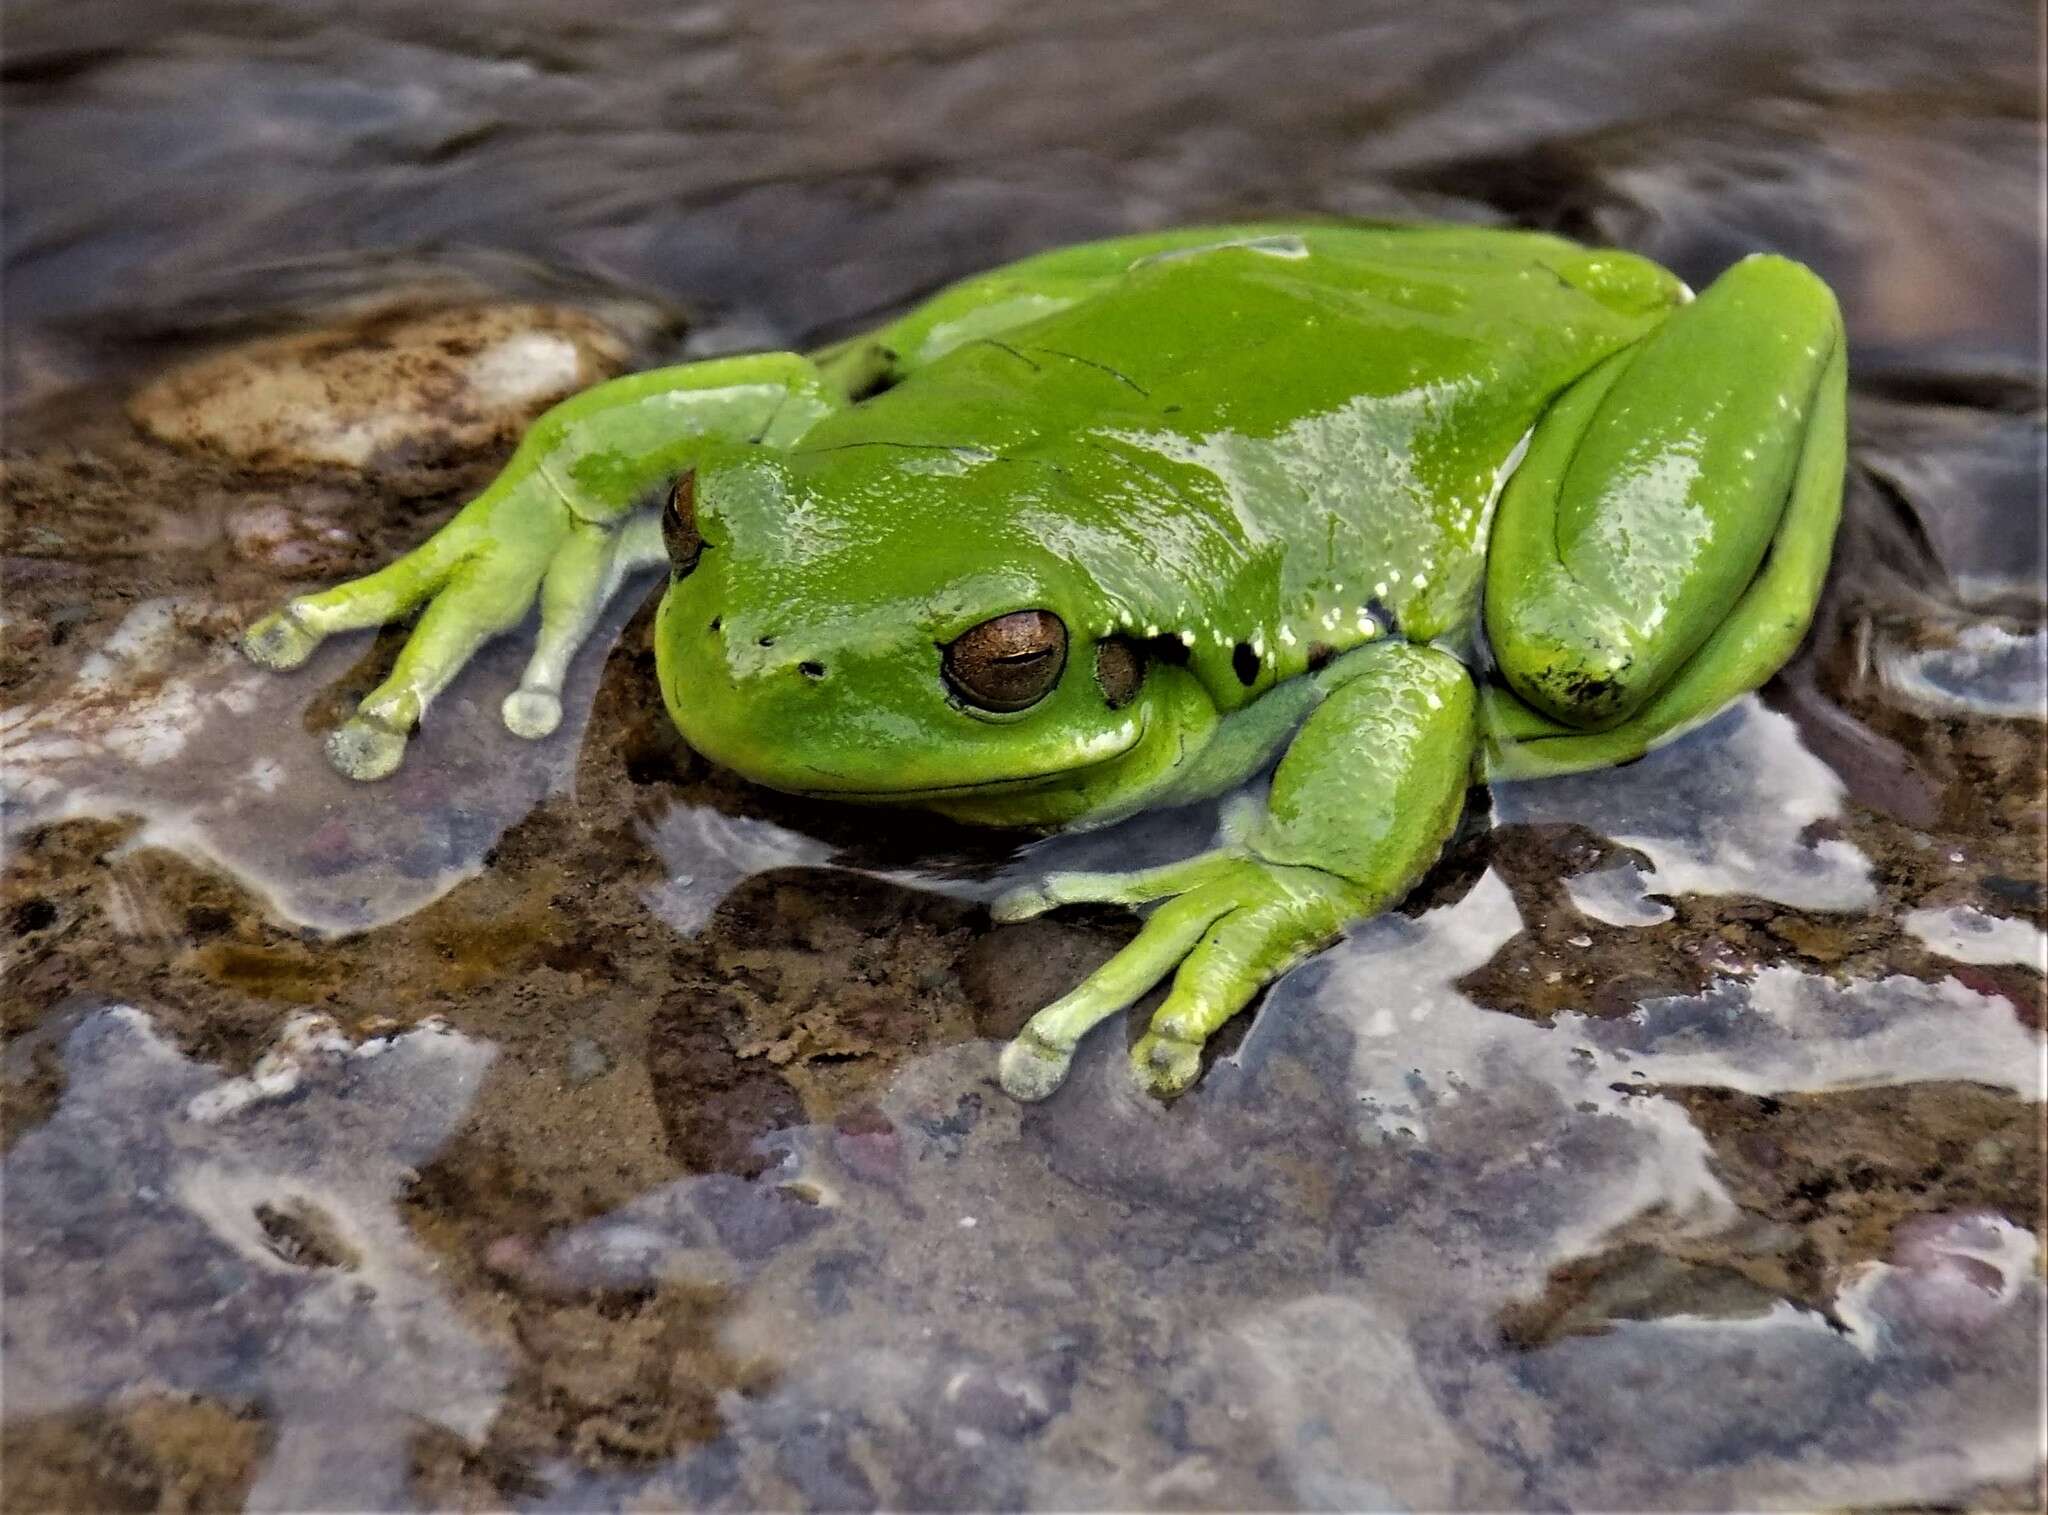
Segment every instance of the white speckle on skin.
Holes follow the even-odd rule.
[[[996,454],[980,448],[959,447],[905,457],[897,461],[895,466],[902,472],[915,475],[958,477],[965,476],[996,460]]]

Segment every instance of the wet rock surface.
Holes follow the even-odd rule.
[[[618,6],[566,33],[468,9],[278,12],[263,43],[223,43],[211,6],[180,5],[189,32],[144,54],[119,17],[25,10],[8,39],[28,118],[11,155],[15,321],[0,684],[7,837],[0,895],[8,1329],[3,1435],[8,1508],[479,1506],[1628,1507],[1948,1503],[2039,1508],[2043,747],[2039,582],[2019,566],[2041,427],[2033,311],[2031,35],[2002,8],[1824,8],[1803,20],[1658,8],[1319,14],[1285,39],[1221,8],[697,8]],[[407,264],[309,272],[245,281],[219,271],[334,250],[333,221],[306,206],[344,193],[391,246],[481,240],[567,267],[595,260],[708,313],[688,351],[844,328],[934,282],[1047,243],[1139,224],[1287,208],[1500,216],[1638,245],[1697,281],[1756,245],[1810,257],[1842,292],[1857,346],[1856,477],[1831,597],[1806,652],[1762,697],[1619,774],[1501,789],[1410,903],[1285,980],[1175,1106],[1133,1094],[1107,1026],[1048,1105],[1018,1108],[993,1086],[996,1042],[1130,936],[1114,911],[993,928],[990,891],[1073,850],[1191,846],[1206,816],[1048,848],[751,791],[683,748],[654,700],[644,596],[629,595],[572,678],[563,731],[527,745],[496,725],[520,649],[495,647],[449,692],[392,783],[352,787],[324,767],[317,738],[391,661],[396,635],[341,638],[290,679],[248,669],[226,640],[283,593],[385,562],[487,481],[540,388],[449,410],[478,328],[569,343],[592,366],[675,355],[663,302],[489,262]],[[66,265],[56,166],[76,149],[140,141],[169,100],[194,154],[94,243],[96,268],[157,270],[143,296]],[[284,123],[302,148],[287,174],[252,146]]]

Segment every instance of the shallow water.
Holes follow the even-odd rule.
[[[620,4],[526,14],[483,3],[59,8],[30,1],[8,15],[9,522],[0,729],[5,825],[5,1503],[11,1508],[492,1506],[1742,1508],[2041,1501],[2044,862],[2038,45],[2030,16],[2005,5],[1303,7],[1280,35],[1259,6]],[[356,787],[326,769],[318,738],[397,650],[391,636],[340,638],[290,679],[256,673],[226,638],[280,595],[387,559],[491,475],[514,426],[437,412],[416,367],[372,364],[335,411],[399,442],[342,456],[314,433],[150,440],[122,408],[146,381],[212,347],[316,328],[359,355],[425,312],[549,304],[614,333],[613,362],[833,336],[955,274],[1087,234],[1280,209],[1514,220],[1644,249],[1697,284],[1754,247],[1805,257],[1841,292],[1852,336],[1854,465],[1839,564],[1811,644],[1763,693],[1625,771],[1496,789],[1413,900],[1286,978],[1173,1106],[1136,1095],[1106,1025],[1053,1101],[1017,1107],[992,1082],[1000,1041],[1131,934],[1111,910],[994,928],[986,900],[1045,869],[1186,852],[1218,824],[1206,811],[1035,844],[775,798],[713,772],[664,729],[638,593],[625,597],[571,677],[562,732],[520,744],[496,724],[522,649],[490,648],[440,702],[394,781]]]

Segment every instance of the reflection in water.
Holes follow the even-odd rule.
[[[366,638],[336,637],[290,678],[256,669],[229,644],[251,612],[247,606],[162,599],[136,606],[60,692],[33,705],[0,712],[0,798],[12,835],[53,820],[138,815],[145,819],[129,848],[162,847],[222,869],[263,898],[277,919],[330,934],[375,928],[414,913],[476,873],[501,834],[570,776],[602,665],[584,658],[564,689],[562,727],[543,742],[513,740],[502,727],[496,702],[517,683],[524,656],[509,637],[482,651],[461,685],[436,704],[398,779],[376,787],[354,784],[333,772],[304,716],[346,674]],[[592,639],[607,646],[637,607],[629,592],[611,606]]]
[[[760,817],[727,815],[713,807],[677,802],[640,828],[643,839],[664,865],[664,878],[643,892],[648,909],[681,935],[695,936],[730,892],[748,877],[778,869],[830,866],[953,898],[988,903],[1006,892],[1058,871],[1138,867],[1172,862],[1218,844],[1223,827],[1218,805],[1201,805],[1146,815],[1097,831],[1080,830],[1037,838],[1018,848],[1004,863],[946,874],[928,867],[873,867],[814,838]]]
[[[2017,635],[1993,622],[1970,624],[1958,634],[1953,646],[1892,655],[1883,666],[1885,682],[1911,701],[1942,711],[2048,720],[2048,628],[2036,627],[2029,635]]]
[[[1477,1008],[1450,984],[1520,928],[1509,894],[1490,873],[1455,906],[1367,927],[1311,985],[1298,977],[1234,1058],[1170,1111],[1130,1092],[1117,1047],[1092,1046],[1068,1090],[1043,1111],[1011,1105],[988,1087],[989,1046],[965,1044],[905,1067],[861,1133],[813,1125],[771,1137],[782,1161],[759,1180],[689,1178],[499,1263],[550,1289],[628,1289],[658,1280],[739,1288],[727,1345],[782,1366],[774,1389],[728,1405],[721,1439],[653,1473],[599,1481],[558,1466],[543,1505],[646,1500],[922,1504],[964,1496],[1051,1506],[1283,1503],[1332,1508],[1839,1502],[1932,1498],[1958,1483],[2025,1472],[2032,1449],[2036,1239],[2007,1221],[1964,1217],[1918,1223],[1887,1263],[1844,1281],[1829,1320],[1765,1298],[1721,1320],[1681,1314],[1515,1352],[1493,1322],[1547,1272],[1646,1211],[1695,1233],[1735,1220],[1697,1132],[1662,1084],[1807,1090],[1915,1075],[1972,1079],[2033,1094],[2031,1042],[2003,1001],[1908,981],[1832,985],[1783,969],[1608,1024],[1566,1018],[1547,1029]],[[259,1400],[277,1438],[250,1499],[260,1509],[402,1503],[410,1416],[480,1439],[504,1387],[499,1355],[450,1305],[392,1205],[401,1184],[459,1126],[491,1051],[439,1027],[357,1045],[302,1019],[249,1076],[225,1081],[166,1047],[137,1010],[93,1013],[65,1041],[65,1101],[8,1159],[9,1411],[25,1415],[116,1397],[137,1381]]]
[[[1724,1321],[1679,1313],[1518,1353],[1494,1325],[1502,1310],[1543,1287],[1546,1271],[1648,1212],[1680,1232],[1710,1232],[1739,1218],[1685,1109],[1656,1091],[1677,1084],[1783,1093],[1923,1077],[1979,1080],[2039,1097],[2032,1038],[2005,1003],[1950,984],[1829,982],[1781,969],[1606,1024],[1569,1016],[1546,1028],[1477,1008],[1451,985],[1520,929],[1509,893],[1490,873],[1456,906],[1370,925],[1323,969],[1293,979],[1231,1060],[1170,1110],[1130,1092],[1119,1046],[1091,1043],[1062,1095],[1042,1110],[1014,1107],[988,1088],[989,1046],[963,1045],[907,1066],[862,1132],[807,1126],[770,1138],[783,1160],[758,1182],[693,1177],[557,1237],[525,1266],[548,1287],[625,1289],[659,1279],[742,1285],[728,1343],[783,1366],[774,1390],[731,1405],[721,1440],[652,1475],[594,1482],[557,1468],[561,1503],[692,1500],[729,1486],[746,1502],[925,1504],[960,1495],[1065,1508],[1159,1503],[1352,1508],[1828,1502],[1930,1497],[1957,1482],[2020,1474],[2028,1468],[2039,1283],[2031,1236],[1999,1221],[1931,1224],[1889,1264],[1845,1281],[1830,1319],[1761,1296]]]
[[[476,1440],[495,1415],[506,1372],[501,1356],[467,1327],[434,1277],[439,1265],[422,1250],[395,1206],[404,1187],[462,1123],[493,1052],[446,1027],[429,1026],[354,1045],[312,1020],[295,1021],[248,1077],[226,1079],[165,1043],[143,1011],[119,1006],[86,1015],[63,1041],[66,1092],[54,1115],[19,1141],[6,1158],[7,1412],[21,1417],[110,1402],[144,1389],[252,1400],[270,1417],[273,1445],[248,1497],[253,1509],[398,1508],[407,1503],[407,1443],[419,1418]]]
[[[1530,823],[1578,822],[1648,856],[1652,867],[1644,888],[1657,894],[1747,894],[1813,910],[1865,909],[1876,901],[1867,859],[1848,841],[1810,836],[1810,827],[1840,815],[1844,791],[1841,780],[1801,745],[1792,722],[1748,696],[1693,736],[1681,739],[1622,769],[1496,788],[1495,805],[1498,819]],[[1597,913],[1622,880],[1610,872],[1582,897]],[[1608,902],[1609,914],[1630,907]],[[1574,899],[1587,886],[1574,882]]]

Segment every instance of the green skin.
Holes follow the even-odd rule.
[[[908,806],[1002,827],[1089,824],[1230,792],[1279,759],[1264,801],[1240,808],[1218,849],[1144,873],[1056,874],[996,905],[1006,921],[1075,901],[1162,902],[1122,953],[1033,1019],[1000,1060],[1004,1087],[1027,1100],[1053,1091],[1087,1030],[1175,975],[1132,1060],[1141,1082],[1170,1096],[1195,1080],[1204,1042],[1274,977],[1412,888],[1450,836],[1474,777],[1525,777],[1622,763],[1758,685],[1789,657],[1811,618],[1837,526],[1844,466],[1844,338],[1832,294],[1801,265],[1762,255],[1735,265],[1696,300],[1673,275],[1636,256],[1497,229],[1276,223],[1137,236],[1049,253],[948,288],[894,324],[820,352],[731,357],[629,376],[574,397],[539,419],[497,481],[417,550],[369,577],[292,601],[246,634],[248,655],[273,669],[298,665],[324,636],[424,611],[389,678],[329,740],[335,765],[362,780],[388,775],[429,704],[481,644],[541,608],[536,651],[503,717],[523,737],[553,731],[568,662],[628,572],[666,559],[656,492],[690,472],[702,551],[673,567],[655,631],[661,696],[690,744],[748,779],[791,793]],[[984,622],[1027,609],[1056,615],[1067,639],[1058,677],[1027,709],[990,710],[953,678],[947,648]]]

